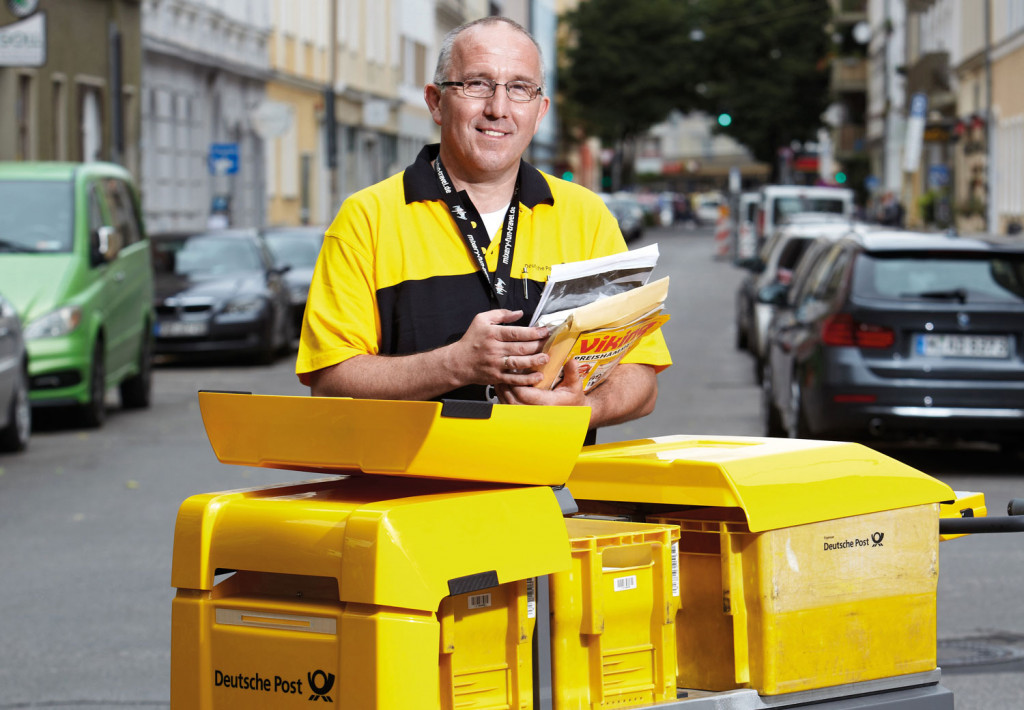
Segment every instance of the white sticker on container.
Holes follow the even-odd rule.
[[[527,618],[532,619],[536,616],[536,578],[529,578],[526,580],[527,592]]]
[[[672,597],[680,597],[679,570],[679,542],[673,542],[671,548],[671,564],[672,586]]]
[[[482,594],[472,595],[468,597],[468,609],[478,609],[490,607],[492,605],[491,594],[489,593]]]
[[[619,577],[614,580],[614,590],[616,592],[629,590],[637,588],[638,584],[636,575],[628,575],[630,576]]]

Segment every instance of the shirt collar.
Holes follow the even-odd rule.
[[[403,180],[406,203],[408,204],[418,201],[443,200],[443,193],[431,163],[439,155],[440,144],[425,145],[418,155],[414,163],[405,170]],[[549,186],[540,171],[528,163],[521,160],[520,166],[522,174],[520,193],[520,202],[528,208],[533,209],[539,203],[553,204],[554,200]]]

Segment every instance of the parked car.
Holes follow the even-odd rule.
[[[313,273],[323,241],[326,227],[298,226],[300,227],[276,227],[263,230],[262,234],[270,249],[278,266],[289,266],[288,271],[284,275],[290,298],[293,327],[296,333],[300,331]]]
[[[718,193],[706,193],[695,196],[695,211],[699,224],[716,224],[720,215],[721,208],[725,203],[723,196]]]
[[[758,256],[737,263],[750,271],[739,284],[736,300],[736,346],[741,349],[748,349],[755,359],[755,374],[760,378],[761,366],[765,351],[767,325],[771,319],[773,308],[772,304],[758,298],[759,292],[773,284],[789,285],[794,270],[808,247],[815,239],[822,238],[836,240],[854,229],[868,229],[865,225],[842,219],[836,221],[825,217],[821,222],[805,221],[783,226],[766,242]]]
[[[272,362],[278,354],[290,348],[293,335],[290,298],[284,276],[289,267],[277,265],[264,239],[254,230],[219,230],[214,232],[155,235],[152,239],[153,259],[156,281],[155,307],[157,318],[155,333],[156,353],[163,355],[193,355],[238,354],[255,357],[262,363]]]
[[[602,194],[604,201],[618,221],[620,229],[627,243],[637,240],[644,234],[645,214],[643,206],[635,197],[625,194],[618,194],[612,195]]]
[[[884,230],[853,233],[807,256],[788,291],[773,294],[779,308],[771,325],[763,382],[766,431],[802,438],[899,438],[916,435],[982,439],[1020,447],[1024,400],[1024,245],[1014,242]]]
[[[28,357],[22,332],[20,319],[13,305],[0,294],[0,452],[15,452],[24,450],[28,446],[31,429],[31,407],[29,399],[29,380]]]
[[[86,426],[101,426],[106,416],[105,395],[108,387],[119,386],[122,407],[136,408],[149,406],[151,386],[153,280],[148,243],[131,174],[119,166],[103,163],[0,163],[0,284],[21,317],[29,357],[30,399],[33,407],[74,405]]]
[[[735,196],[733,209],[734,213],[733,225],[734,253],[736,261],[747,259],[757,254],[755,228],[760,198],[760,192],[747,191]]]
[[[808,212],[837,214],[847,218],[853,218],[855,208],[853,191],[846,188],[820,186],[768,185],[760,189],[761,197],[758,210],[756,230],[757,244],[762,245],[772,236],[777,228],[795,215]]]

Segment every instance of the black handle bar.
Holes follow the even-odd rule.
[[[1024,499],[1016,498],[1010,500],[1007,506],[1007,516],[989,517],[940,518],[939,523],[939,534],[974,534],[1024,532]]]

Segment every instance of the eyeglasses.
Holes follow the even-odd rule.
[[[501,83],[486,79],[480,78],[461,81],[451,81],[441,82],[438,86],[443,87],[453,86],[461,87],[464,94],[471,98],[489,98],[495,95],[497,86],[504,86],[509,100],[516,102],[530,102],[543,92],[543,88],[533,83],[522,81],[516,81]]]

